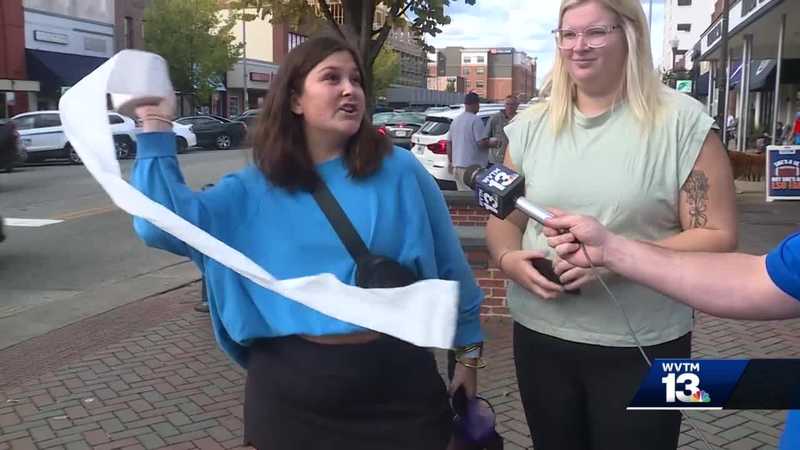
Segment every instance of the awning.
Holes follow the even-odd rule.
[[[774,75],[776,64],[776,60],[755,60],[750,62],[750,91],[757,91],[767,89],[770,85],[774,86]],[[740,62],[731,74],[731,86],[737,86],[741,81],[743,73],[742,65]],[[770,76],[772,78],[770,83]]]
[[[62,87],[72,86],[108,59],[106,58],[96,57],[27,49],[26,54],[27,69],[29,78],[40,81],[45,91],[58,91]]]

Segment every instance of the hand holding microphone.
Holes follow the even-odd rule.
[[[521,175],[502,165],[494,165],[488,168],[475,165],[468,168],[464,175],[464,183],[475,191],[478,205],[503,220],[515,209],[544,225],[553,215],[548,211],[533,204],[524,197],[525,183]],[[564,290],[562,282],[554,270],[552,261],[546,259],[543,252],[524,250],[506,252],[498,257],[500,268],[516,282],[545,299],[554,299]],[[581,292],[577,289],[565,291],[571,294],[577,294]]]
[[[588,216],[568,215],[557,211],[553,218],[546,221],[544,232],[550,246],[555,249],[558,256],[569,263],[578,267],[589,268],[592,264],[596,266],[602,266],[606,264],[609,249],[614,247],[613,242],[617,237],[594,218]],[[582,244],[592,263],[586,259],[586,255],[581,249]]]

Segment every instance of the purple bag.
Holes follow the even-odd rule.
[[[484,398],[478,397],[471,399],[466,399],[463,388],[459,388],[453,395],[453,408],[455,413],[454,422],[454,450],[503,450],[503,440],[495,430],[496,416],[493,408],[490,402]]]

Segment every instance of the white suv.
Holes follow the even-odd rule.
[[[27,162],[33,162],[56,158],[65,158],[74,164],[79,164],[81,160],[68,141],[64,133],[58,110],[29,112],[17,115],[11,119],[19,133],[21,142],[28,154]],[[128,157],[134,153],[136,144],[135,122],[131,119],[114,112],[109,112],[108,116],[118,156],[122,158]]]
[[[457,189],[453,174],[448,170],[447,147],[450,141],[450,125],[456,117],[464,112],[463,107],[456,109],[431,113],[426,116],[424,125],[411,137],[412,152],[431,175],[435,178],[441,189],[452,190]],[[502,106],[488,106],[482,105],[477,115],[482,121],[485,127],[490,116],[495,113],[502,110]]]

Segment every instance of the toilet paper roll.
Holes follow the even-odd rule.
[[[132,115],[135,107],[142,104],[154,104],[173,92],[165,60],[156,54],[133,50],[123,50],[107,61],[65,93],[58,104],[65,134],[88,170],[108,194],[116,205],[128,213],[145,219],[223,265],[263,287],[337,319],[393,336],[422,347],[451,348],[456,329],[458,309],[458,284],[452,281],[438,280],[423,280],[407,287],[387,289],[363,289],[342,283],[330,273],[285,280],[278,280],[246,256],[147,197],[122,179],[106,111],[106,93],[112,94],[112,103],[121,113]]]

